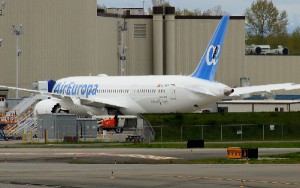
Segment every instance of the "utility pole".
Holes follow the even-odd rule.
[[[120,66],[120,74],[121,76],[125,76],[126,75],[125,68],[125,63],[126,59],[125,52],[127,50],[127,46],[124,45],[124,32],[127,31],[127,23],[124,17],[124,22],[122,23],[118,22],[118,26],[120,34],[120,41],[121,39],[120,46],[119,54]]]
[[[3,16],[4,14],[5,5],[7,0],[3,0],[0,6],[0,16]]]
[[[144,7],[145,1],[143,1],[143,15],[145,15],[145,11]]]
[[[23,26],[22,24],[18,27],[20,28],[16,28],[15,25],[12,25],[13,29],[13,32],[16,36],[16,86],[18,89],[19,85],[19,59],[22,52],[19,48],[19,37],[23,32]],[[16,98],[19,98],[18,91],[17,89],[16,92]]]

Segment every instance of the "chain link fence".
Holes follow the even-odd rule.
[[[267,125],[245,124],[236,124],[234,125],[184,125],[166,126],[162,125],[156,126],[152,126],[156,134],[155,141],[160,142],[179,141],[183,141],[197,139],[202,139],[206,141],[219,141],[223,142],[234,141],[283,141],[300,140],[300,125],[292,124],[294,125],[275,124]]]

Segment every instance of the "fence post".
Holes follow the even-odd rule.
[[[242,138],[243,132],[242,126],[243,128],[243,126],[241,124],[241,141],[243,140],[243,136]]]
[[[284,135],[283,130],[283,123],[282,125],[282,142],[283,140]]]
[[[265,140],[264,137],[264,123],[263,126],[263,142]]]
[[[223,139],[222,132],[222,124],[221,126],[221,143]]]
[[[33,143],[33,132],[31,130],[30,135],[30,142]]]
[[[181,141],[182,143],[182,138],[183,136],[182,131],[183,133],[182,126],[181,124]]]
[[[93,141],[92,140],[92,131],[91,133],[92,129],[91,131],[91,126],[89,126],[89,142]]]
[[[44,133],[45,143],[46,145],[48,138],[47,139],[48,135],[47,129],[44,129]]]
[[[162,124],[161,127],[161,143],[162,141],[162,135],[163,137],[162,128]]]
[[[203,124],[202,127],[202,141],[204,136],[203,135]]]
[[[81,142],[80,141],[80,135],[79,126],[77,124],[77,143]]]

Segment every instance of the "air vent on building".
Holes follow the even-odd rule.
[[[146,38],[146,24],[134,24],[134,38]]]

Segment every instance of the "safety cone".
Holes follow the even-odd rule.
[[[112,170],[111,175],[110,179],[111,178],[116,178],[114,176],[114,172]]]
[[[244,187],[243,180],[241,180],[240,187]]]

